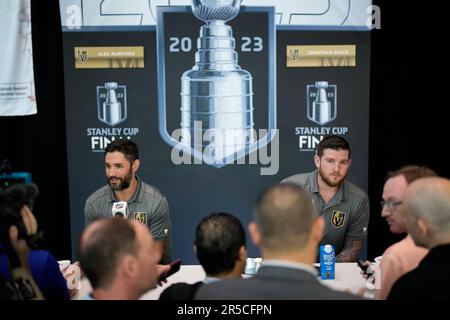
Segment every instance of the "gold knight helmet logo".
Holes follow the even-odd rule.
[[[337,228],[343,226],[345,221],[345,217],[346,213],[341,211],[335,210],[334,210],[331,218],[331,222],[333,226]]]
[[[299,60],[300,60],[300,54],[299,49],[295,48],[296,49],[289,49],[289,57],[288,57],[291,61],[295,62]]]
[[[88,60],[88,54],[87,50],[78,50],[77,53],[77,58],[80,63],[86,63]]]
[[[147,225],[147,212],[134,212],[134,220],[139,222],[145,225]]]

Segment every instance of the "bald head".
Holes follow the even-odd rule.
[[[446,235],[450,235],[450,180],[438,177],[431,177],[417,180],[410,184],[405,194],[404,201],[404,209],[406,213],[408,221],[408,230],[416,241],[416,238],[424,246],[431,242],[435,242],[436,238],[441,238]],[[426,224],[429,232],[425,235],[421,233],[419,220]]]
[[[102,230],[102,227],[107,226],[110,219],[102,219],[94,222],[89,225],[84,231],[81,236],[79,247],[79,250],[82,250],[83,247],[90,244],[89,243],[93,240],[92,238],[97,234],[98,230]]]
[[[255,209],[255,222],[258,226],[261,236],[261,247],[270,251],[283,250],[298,250],[303,248],[307,243],[314,220],[318,215],[313,206],[312,200],[308,192],[293,184],[287,183],[283,183],[274,186],[268,189],[261,194],[257,201]]]
[[[98,287],[107,287],[112,281],[115,275],[116,269],[121,257],[126,254],[136,255],[139,249],[138,235],[142,232],[141,228],[145,228],[136,221],[120,218],[111,218],[96,221],[87,227],[81,238],[79,249],[79,255],[81,267],[90,281],[94,289]]]

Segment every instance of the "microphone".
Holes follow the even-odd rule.
[[[128,207],[127,202],[123,201],[118,201],[120,202],[114,202],[112,208],[112,216],[114,217],[118,217],[127,218],[128,216]]]

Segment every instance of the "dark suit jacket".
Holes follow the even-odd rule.
[[[288,300],[340,300],[361,299],[361,298],[342,292],[335,291],[321,284],[317,278],[309,272],[293,268],[273,266],[262,266],[254,277],[247,279],[235,279],[225,280],[202,286],[197,292],[195,299],[200,300]]]
[[[432,248],[419,264],[417,268],[399,278],[393,286],[387,300],[412,299],[450,299],[450,296],[448,292],[450,285],[450,274],[449,270],[450,264],[450,244]]]
[[[198,288],[203,285],[203,282],[197,282],[193,284],[183,283],[176,283],[170,286],[163,291],[160,296],[158,300],[193,300]]]

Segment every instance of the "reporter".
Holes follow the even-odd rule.
[[[83,233],[80,240],[79,250],[80,264],[93,289],[91,293],[80,298],[84,300],[135,300],[147,291],[154,288],[160,275],[167,272],[169,265],[156,266],[159,259],[158,249],[154,245],[153,239],[147,227],[137,221],[115,217],[100,219],[89,225]]]
[[[240,278],[244,272],[247,255],[246,240],[245,231],[239,219],[228,213],[222,212],[220,213],[214,213],[202,219],[196,227],[194,248],[197,258],[205,272],[206,276],[203,280],[192,284],[184,283],[176,283],[165,289],[161,294],[159,300],[193,300],[196,292],[200,286],[225,279],[236,278]]]
[[[413,238],[407,233],[406,218],[401,209],[404,196],[409,185],[415,181],[423,178],[437,176],[434,171],[424,166],[408,165],[397,170],[388,172],[386,178],[383,190],[382,199],[382,207],[381,216],[386,219],[391,232],[395,234],[407,234],[403,239],[387,248],[383,254],[380,266],[381,278],[380,289],[376,291],[376,299],[387,299],[393,285],[399,278],[417,267],[422,259],[428,254],[428,249],[418,246],[414,243]]]
[[[55,258],[48,252],[44,250],[26,250],[25,245],[32,243],[36,236],[38,228],[37,222],[29,206],[34,200],[38,193],[36,185],[30,184],[17,184],[10,187],[5,190],[0,189],[0,274],[5,280],[10,281],[21,274],[25,275],[26,271],[30,272],[37,285],[45,298],[50,300],[57,299],[69,299],[68,291],[66,282],[59,269],[59,266]],[[28,270],[23,269],[23,263],[28,260]]]
[[[423,258],[415,269],[401,276],[394,284],[387,300],[445,300],[449,299],[448,288],[450,284],[450,274],[446,271],[450,261],[450,179],[435,177],[427,177],[413,182],[407,189],[403,198],[403,204],[400,210],[402,215],[406,216],[406,229],[416,245],[429,250],[428,254]],[[440,304],[445,306],[445,302]]]
[[[16,226],[11,226],[9,229],[10,244],[14,251],[9,254],[18,256],[16,258],[20,261],[19,265],[15,267],[11,266],[11,269],[13,282],[18,290],[19,298],[24,299],[43,300],[43,296],[39,288],[32,277],[28,259],[30,249],[25,240],[19,238],[19,232]],[[26,229],[28,235],[34,235],[37,231],[37,224],[36,220],[27,206],[24,206],[21,211],[22,219],[25,225]]]

